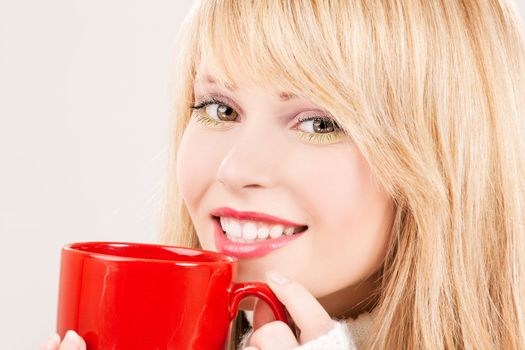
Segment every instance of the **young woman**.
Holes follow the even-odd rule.
[[[525,119],[525,45],[520,20],[511,3],[501,0],[406,1],[402,0],[280,0],[206,0],[196,2],[181,29],[175,79],[174,121],[171,166],[162,242],[224,252],[239,257],[239,280],[266,280],[287,308],[298,332],[272,319],[264,303],[244,302],[245,310],[255,309],[251,325],[236,328],[231,345],[260,349],[525,349],[525,185]],[[66,340],[59,349],[73,349]]]

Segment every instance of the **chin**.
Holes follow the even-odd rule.
[[[277,260],[270,255],[268,256],[250,259],[240,259],[238,267],[237,281],[242,282],[254,281],[259,282],[266,282],[266,272],[271,270],[280,272],[285,273],[283,270],[278,268],[280,265]]]
[[[247,269],[243,268],[242,264],[244,263],[240,262],[236,278],[237,283],[238,282],[265,282],[266,278],[264,272],[264,271],[259,272],[259,271],[252,269],[254,268]]]

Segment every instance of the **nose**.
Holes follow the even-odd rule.
[[[246,188],[271,188],[275,185],[279,175],[278,169],[283,153],[283,146],[277,134],[277,130],[272,130],[267,126],[261,126],[261,124],[254,123],[251,125],[245,125],[241,127],[233,137],[231,145],[220,164],[217,174],[217,180],[233,191],[240,191]]]

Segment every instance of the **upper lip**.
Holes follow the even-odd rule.
[[[279,224],[284,226],[289,227],[297,228],[307,226],[292,222],[275,216],[257,212],[249,211],[237,211],[231,208],[227,207],[221,207],[211,211],[211,215],[217,217],[229,217],[241,220],[249,220],[263,222],[274,225]]]

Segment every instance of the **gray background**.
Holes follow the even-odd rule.
[[[0,0],[0,235],[0,349],[37,349],[54,330],[55,322],[60,247],[68,242],[98,240],[156,242],[159,225],[160,209],[165,183],[168,130],[171,59],[173,55],[175,34],[192,1],[102,0]],[[525,13],[524,0],[515,0],[523,17]]]

